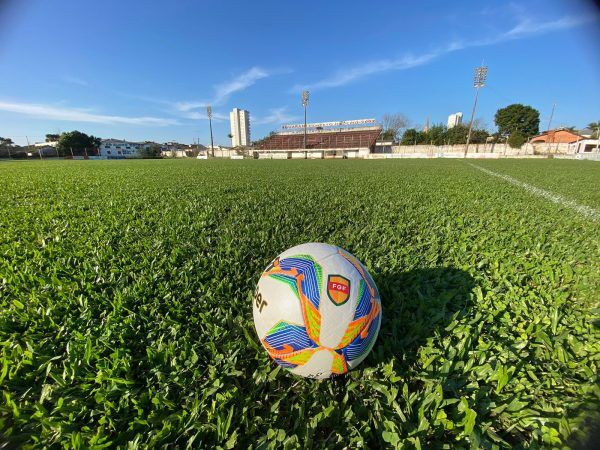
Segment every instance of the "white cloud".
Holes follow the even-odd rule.
[[[571,16],[567,16],[557,20],[544,22],[538,21],[534,19],[524,18],[517,25],[507,32],[502,35],[503,40],[518,39],[534,35],[544,34],[549,32],[562,30],[576,27],[596,20],[595,16],[581,16],[575,17]]]
[[[80,78],[73,76],[72,76],[67,75],[62,77],[62,80],[68,83],[83,86],[89,86],[88,82]]]
[[[158,126],[175,125],[178,123],[176,120],[152,117],[128,117],[97,114],[81,109],[58,107],[47,105],[39,104],[4,102],[0,100],[0,110],[21,114],[33,116],[45,119],[60,120],[78,122],[86,122],[108,124],[150,125]]]
[[[525,16],[521,16],[519,22],[509,30],[493,37],[462,43],[459,49],[471,47],[495,45],[501,43],[554,32],[572,28],[596,21],[598,19],[594,16],[566,16],[560,19],[545,22],[530,18]]]
[[[182,113],[181,117],[194,120],[208,120],[207,112],[190,111],[188,112]],[[229,116],[213,111],[212,116],[213,121],[220,121],[229,120]]]
[[[216,86],[216,91],[213,103],[215,104],[219,104],[228,99],[230,95],[236,92],[244,90],[252,85],[259,80],[270,76],[270,73],[258,67],[253,67],[253,68],[230,81]]]
[[[303,89],[309,89],[314,90],[342,86],[364,77],[374,74],[394,70],[404,70],[425,64],[438,56],[438,52],[433,52],[414,57],[416,56],[409,55],[396,59],[389,59],[373,61],[348,69],[339,71],[330,77],[308,85],[297,85],[292,88],[292,92],[297,92]]]
[[[294,116],[287,113],[287,108],[283,107],[279,108],[270,109],[267,116],[253,118],[251,117],[251,122],[258,125],[267,124],[279,124],[292,122],[298,120],[299,118],[298,116]]]
[[[372,61],[347,69],[338,71],[334,75],[312,83],[294,86],[290,91],[295,93],[303,89],[315,90],[342,86],[371,75],[394,70],[404,70],[426,64],[445,54],[464,49],[474,47],[495,45],[500,43],[571,28],[596,21],[597,16],[566,16],[557,20],[547,21],[540,21],[538,17],[531,19],[518,11],[519,19],[518,24],[507,31],[492,37],[483,39],[466,41],[457,40],[446,46],[418,56],[408,55],[395,59],[388,59]]]
[[[281,73],[281,71],[275,72],[268,71],[259,67],[253,67],[247,71],[227,82],[222,83],[215,86],[215,93],[212,99],[203,101],[192,101],[178,102],[174,103],[174,107],[179,111],[189,111],[211,105],[221,105],[234,93],[244,90],[256,83],[258,80],[266,78],[276,73]]]
[[[178,111],[180,111],[185,112],[204,107],[208,106],[211,102],[176,102],[172,104]]]

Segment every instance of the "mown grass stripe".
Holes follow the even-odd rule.
[[[587,218],[596,221],[600,221],[600,211],[592,207],[585,205],[581,205],[574,201],[554,193],[529,184],[504,174],[498,173],[469,162],[469,165],[489,175],[500,178],[512,184],[520,187],[536,195],[544,198],[554,203],[568,208],[573,210]]]

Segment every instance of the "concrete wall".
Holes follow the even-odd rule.
[[[578,154],[568,155],[557,155],[556,158],[563,159],[589,160],[596,161],[600,161],[600,153],[576,153]]]
[[[454,152],[416,152],[412,153],[403,153],[381,154],[371,154],[365,159],[393,159],[426,158],[464,158],[464,153]],[[501,158],[504,156],[499,153],[492,153],[488,152],[484,153],[472,153],[468,152],[467,158],[472,159],[496,159]],[[528,157],[523,155],[520,157]],[[528,156],[533,158],[533,155]]]
[[[435,146],[431,145],[407,145],[391,146],[392,153],[369,153],[367,149],[352,149],[338,150],[336,155],[329,154],[323,155],[323,151],[310,150],[306,152],[297,150],[293,151],[282,150],[278,151],[262,151],[258,153],[260,159],[288,159],[289,155],[293,159],[316,159],[333,157],[338,158],[344,157],[351,158],[383,159],[396,158],[463,158],[466,145],[456,145]],[[559,157],[573,157],[577,147],[573,144],[555,143],[524,144],[521,148],[514,149],[506,144],[470,144],[467,158],[493,159],[507,157],[532,158]],[[584,159],[595,159],[594,155]]]
[[[233,149],[223,149],[215,148],[214,151],[214,156],[217,158],[230,158],[233,156],[239,155],[237,151]],[[212,154],[210,148],[210,146],[207,150],[211,156],[212,156]]]
[[[503,156],[520,156],[541,154],[545,155],[552,154],[567,154],[573,151],[569,144],[560,143],[548,144],[544,143],[536,144],[524,144],[520,149],[513,149],[509,145],[502,143],[490,143],[486,144],[470,144],[468,154],[497,154]],[[407,154],[421,153],[434,154],[457,154],[464,155],[466,144],[458,145],[445,145],[441,146],[425,145],[401,145],[392,147],[392,153]]]

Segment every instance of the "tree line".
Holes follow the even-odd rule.
[[[512,147],[516,148],[520,147],[534,136],[539,134],[540,112],[531,106],[520,104],[511,104],[496,111],[494,118],[497,131],[493,133],[487,130],[475,119],[471,133],[470,142],[475,144],[489,142],[506,142]],[[443,124],[436,124],[426,129],[409,128],[409,120],[401,113],[384,115],[382,120],[383,130],[379,140],[391,140],[402,145],[417,145],[421,144],[434,145],[445,145],[466,144],[469,126],[465,124],[459,124],[450,128]],[[587,125],[598,134],[598,123],[592,123]]]

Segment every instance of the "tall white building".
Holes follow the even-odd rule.
[[[458,112],[448,116],[447,128],[449,129],[461,124],[462,122],[462,116],[463,116],[462,112]]]
[[[249,146],[251,142],[250,133],[250,113],[246,110],[242,110],[235,107],[230,113],[230,124],[232,139],[232,147],[245,146]]]

